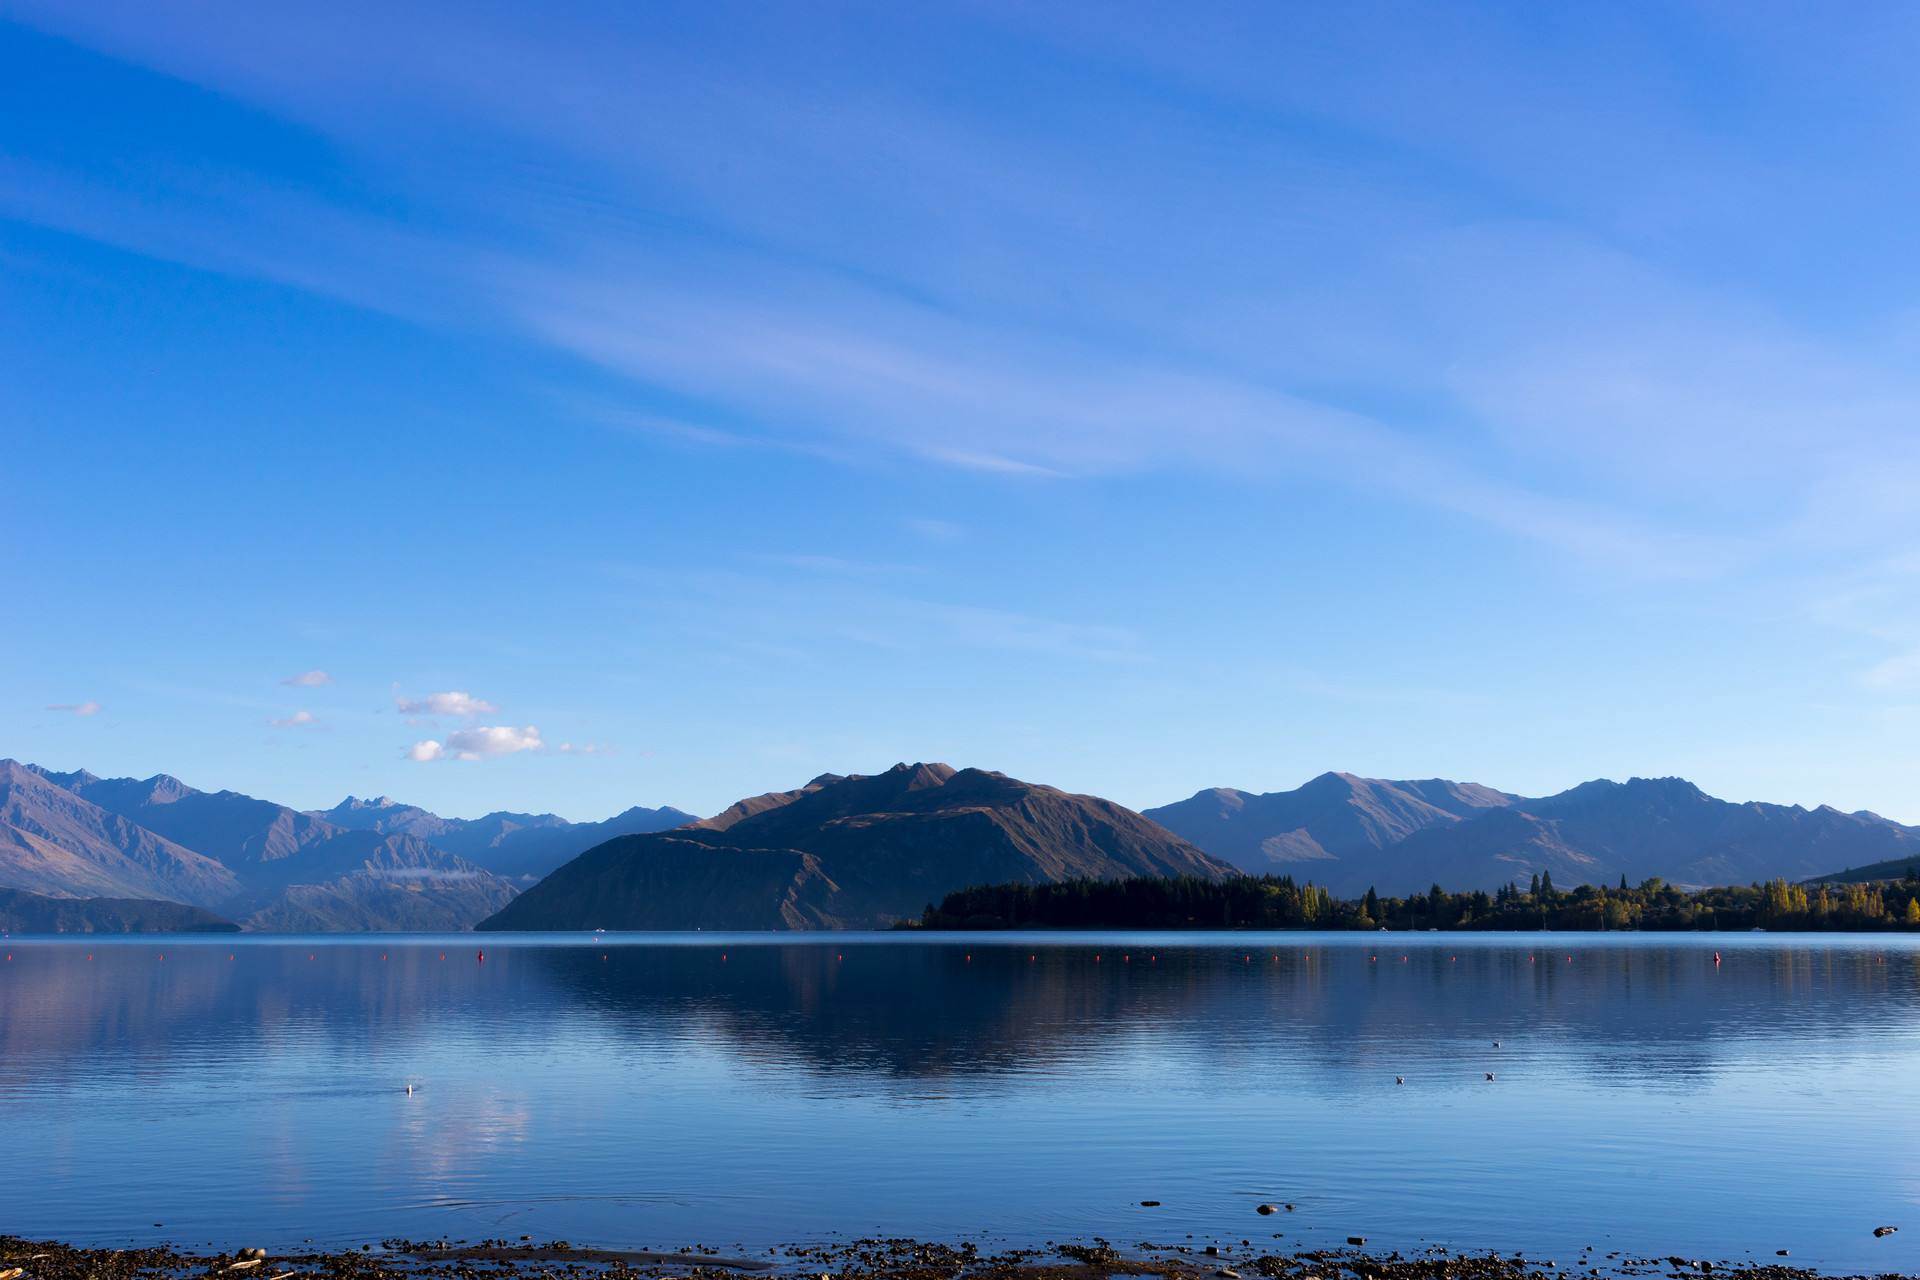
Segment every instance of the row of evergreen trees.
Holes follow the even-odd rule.
[[[1385,899],[1370,889],[1362,899],[1335,900],[1326,889],[1285,876],[1241,877],[1216,882],[1193,877],[981,886],[960,891],[927,908],[918,927],[937,929],[1059,928],[1409,930],[1920,930],[1920,874],[1910,870],[1905,880],[1860,884],[1806,886],[1777,879],[1768,883],[1683,891],[1656,877],[1635,886],[1579,886],[1564,893],[1553,885],[1550,874],[1536,875],[1526,890],[1512,884],[1495,891],[1449,893],[1437,884],[1426,893]]]

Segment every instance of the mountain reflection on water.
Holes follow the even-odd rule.
[[[0,975],[0,1123],[35,1160],[0,1163],[1,1230],[91,1240],[242,1241],[539,1233],[625,1246],[782,1241],[870,1231],[1019,1240],[1104,1235],[1120,1240],[1281,1231],[1303,1247],[1363,1233],[1379,1243],[1569,1250],[1582,1245],[1738,1256],[1749,1250],[1847,1269],[1912,1270],[1911,1245],[1869,1233],[1910,1213],[1920,1189],[1909,1090],[1920,1077],[1920,951],[1901,938],[1282,934],[735,937],[14,939]],[[1250,1216],[1262,1199],[1299,1204],[1282,1222]]]

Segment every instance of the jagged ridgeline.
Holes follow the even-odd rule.
[[[603,822],[573,823],[555,815],[496,812],[477,819],[450,819],[386,799],[348,799],[328,811],[306,812],[232,791],[204,792],[163,773],[143,779],[101,777],[86,771],[61,772],[0,760],[0,886],[48,899],[181,904],[258,931],[462,931],[497,911],[522,888],[586,849],[620,834],[669,828],[695,819],[678,809],[634,807]],[[34,906],[30,917],[54,931],[82,931],[93,917],[137,932],[170,929],[194,917],[108,905],[95,908]]]

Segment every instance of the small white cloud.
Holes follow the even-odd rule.
[[[302,687],[318,687],[333,684],[333,679],[329,673],[320,669],[312,669],[284,678],[280,683],[285,686]]]
[[[414,744],[407,753],[409,759],[422,762],[446,759],[470,761],[501,757],[522,752],[544,750],[544,744],[536,727],[476,726],[457,730],[447,736],[446,741],[425,740]]]
[[[270,719],[268,723],[271,727],[284,728],[291,728],[311,726],[317,723],[316,717],[309,711],[303,709],[296,711],[287,717]]]
[[[554,750],[560,754],[583,755],[596,755],[613,754],[614,748],[606,744],[590,743],[576,744],[569,742],[561,742]]]
[[[80,703],[72,704],[48,704],[45,709],[49,711],[62,712],[84,717],[93,716],[103,709],[97,701],[88,700]]]
[[[396,707],[404,714],[419,716],[441,716],[468,717],[497,712],[497,706],[462,690],[431,693],[422,698],[405,698],[395,694]]]

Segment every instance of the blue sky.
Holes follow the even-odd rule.
[[[76,4],[11,0],[0,12],[0,498],[10,624],[0,631],[0,753],[111,774],[165,772],[308,806],[382,791],[455,815],[509,806],[594,818],[638,802],[712,811],[740,795],[913,758],[977,764],[1146,807],[1216,784],[1275,790],[1330,767],[1384,776],[1452,776],[1540,794],[1595,776],[1680,773],[1727,797],[1836,804],[1920,822],[1920,256],[1914,253],[1917,10],[1739,5],[655,6]]]

